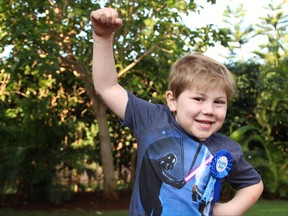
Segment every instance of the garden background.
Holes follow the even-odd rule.
[[[90,19],[90,12],[105,5],[117,8],[124,25],[115,35],[115,58],[120,83],[133,93],[156,103],[165,103],[164,97],[167,86],[167,78],[171,64],[181,56],[187,53],[196,51],[203,52],[218,43],[228,48],[230,52],[225,63],[235,76],[239,95],[230,103],[227,119],[221,132],[240,143],[247,159],[261,174],[265,187],[261,199],[288,200],[288,162],[287,158],[288,144],[288,53],[287,49],[288,43],[288,13],[283,8],[287,1],[276,5],[272,2],[266,6],[267,14],[257,25],[243,25],[245,10],[242,4],[226,8],[223,17],[226,27],[221,29],[213,24],[195,28],[187,27],[183,21],[183,17],[200,10],[201,5],[192,1],[153,0],[121,1],[107,1],[69,0],[57,1],[53,0],[41,1],[24,0],[12,1],[0,0],[0,52],[8,53],[1,56],[0,87],[0,202],[2,207],[28,203],[44,202],[53,205],[61,205],[78,196],[94,194],[100,200],[120,201],[124,190],[129,194],[133,185],[137,146],[134,136],[129,129],[121,127],[119,120],[107,109],[93,87],[91,71],[92,47],[92,35]],[[268,42],[259,46],[254,52],[255,57],[247,59],[241,50],[246,43],[258,35],[266,36]],[[233,190],[227,186],[221,199],[227,199],[232,196]],[[217,4],[216,0],[207,0],[212,4]],[[100,198],[96,195],[101,192]]]

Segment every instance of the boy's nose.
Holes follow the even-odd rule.
[[[212,115],[213,113],[213,104],[208,103],[204,103],[206,104],[203,104],[202,110],[202,114],[207,115]]]

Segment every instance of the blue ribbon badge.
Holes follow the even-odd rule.
[[[232,167],[232,157],[230,153],[226,150],[219,150],[214,156],[210,165],[210,170],[211,176],[209,180],[205,190],[201,198],[201,201],[206,203],[207,204],[208,203],[215,185],[216,181],[217,180],[221,179],[227,176]]]

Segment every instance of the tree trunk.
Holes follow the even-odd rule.
[[[97,117],[99,128],[100,149],[101,153],[101,157],[103,165],[104,179],[104,198],[115,200],[119,198],[118,195],[117,187],[114,170],[114,165],[113,161],[112,148],[109,132],[107,117],[107,113],[106,112],[107,108],[102,101],[100,102],[99,100],[99,105],[98,110]]]
[[[80,73],[82,82],[84,83],[86,91],[88,96],[91,100],[92,108],[95,114],[95,116],[98,122],[99,128],[99,134],[100,150],[101,158],[103,166],[104,178],[104,197],[108,199],[115,200],[119,198],[118,193],[116,180],[115,176],[113,158],[111,140],[110,140],[108,123],[107,116],[107,108],[101,99],[96,93],[94,87],[91,77],[84,66],[81,65],[76,59],[64,57],[59,56],[61,60],[67,64],[75,70]]]

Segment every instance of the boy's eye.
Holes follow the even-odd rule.
[[[226,104],[226,101],[222,100],[216,100],[215,103],[218,104]]]
[[[194,97],[193,100],[199,101],[203,101],[203,98],[199,97]]]

